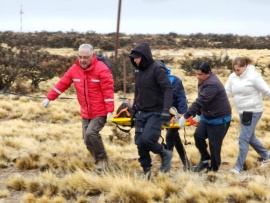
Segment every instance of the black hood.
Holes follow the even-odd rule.
[[[132,64],[134,67],[140,70],[144,70],[151,65],[154,61],[152,55],[151,50],[148,44],[146,43],[141,43],[141,44],[134,48],[131,52],[130,57],[129,55]],[[134,58],[132,56],[134,52],[139,54],[142,57],[139,66],[134,62]]]

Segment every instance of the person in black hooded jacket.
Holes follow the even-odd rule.
[[[165,173],[169,171],[171,165],[172,151],[165,149],[158,141],[161,134],[161,130],[162,124],[169,125],[171,116],[169,110],[172,104],[173,91],[170,82],[166,68],[159,63],[153,60],[151,50],[147,43],[141,43],[131,51],[130,58],[132,64],[135,68],[135,89],[133,111],[133,117],[136,116],[135,135],[135,143],[137,146],[139,157],[139,161],[143,169],[145,174],[149,174],[148,179],[151,174],[151,160],[150,151],[156,154],[160,154],[162,162],[160,167],[160,171]]]

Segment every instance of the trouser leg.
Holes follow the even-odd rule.
[[[253,113],[252,120],[252,121],[251,125],[254,126],[254,130],[250,138],[250,143],[249,143],[254,149],[261,157],[262,159],[267,160],[269,158],[269,154],[268,150],[264,147],[260,140],[256,137],[255,132],[255,128],[262,114],[263,113]]]
[[[186,153],[185,149],[180,138],[179,131],[179,129],[174,129],[174,128],[172,129],[168,129],[166,135],[166,141],[167,147],[169,150],[173,150],[173,147],[175,147],[177,151],[184,166],[188,168],[190,167],[190,164],[187,156]]]
[[[104,126],[106,121],[106,117],[97,117],[90,120],[84,119],[82,120],[83,124],[83,129],[84,129],[83,133],[84,137],[84,141],[87,148],[92,155],[96,162],[97,161],[103,159],[107,159],[107,155],[105,149],[102,138],[99,133],[102,129]]]
[[[230,123],[231,122],[227,122],[224,126],[224,124],[218,125],[208,125],[208,135],[210,148],[211,160],[211,170],[216,171],[218,171],[219,167],[221,163],[221,153],[222,143],[225,136],[229,127]]]
[[[136,118],[135,139],[135,143],[137,146],[139,157],[139,161],[142,167],[144,168],[148,168],[152,166],[150,152],[156,153],[160,153],[163,149],[163,146],[158,142],[160,134],[161,134],[161,123],[160,116],[158,115],[141,112],[140,112],[136,114]]]
[[[201,161],[210,160],[211,158],[209,152],[207,150],[207,146],[206,139],[208,138],[207,131],[207,127],[205,122],[200,121],[195,131],[194,136],[195,141],[195,145],[199,151],[201,155]]]

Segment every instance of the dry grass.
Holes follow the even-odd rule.
[[[162,174],[158,172],[160,161],[159,156],[152,154],[154,175],[149,182],[143,178],[141,168],[137,160],[138,156],[136,147],[133,141],[134,129],[131,130],[130,138],[117,134],[114,124],[107,124],[101,132],[110,161],[110,170],[101,174],[95,174],[91,156],[83,143],[81,132],[81,122],[78,103],[75,99],[58,99],[50,103],[50,108],[43,108],[41,104],[42,100],[11,95],[7,96],[0,95],[1,102],[0,107],[0,127],[1,131],[0,142],[0,202],[14,198],[18,194],[16,201],[31,202],[53,202],[57,203],[68,202],[123,202],[127,203],[136,202],[166,202],[170,203],[183,202],[187,203],[226,202],[270,202],[270,182],[269,178],[270,166],[263,169],[259,167],[261,159],[251,147],[246,161],[244,173],[240,176],[236,176],[229,173],[229,169],[234,166],[238,151],[238,135],[239,131],[238,116],[233,108],[233,120],[227,135],[224,140],[222,151],[222,164],[219,173],[202,173],[184,172],[177,152],[174,150],[171,173],[167,174]],[[269,130],[270,114],[269,110],[270,102],[265,98],[265,110],[256,130],[257,135],[268,149],[270,148]],[[196,78],[184,76],[181,70],[173,68],[173,74],[179,75],[183,79],[188,99],[191,103],[196,97]],[[186,139],[192,143],[185,147],[192,164],[196,164],[200,158],[193,139],[194,126],[186,127]],[[251,51],[243,50],[243,52],[269,62],[269,57],[265,59],[267,53],[259,51]],[[41,91],[43,95],[54,85],[58,78],[41,84]],[[71,90],[60,96],[75,98],[75,92]],[[232,56],[240,55],[239,50],[227,50]],[[194,50],[197,55],[204,53],[209,54],[213,52],[204,50],[200,51]],[[115,94],[116,108],[120,103],[119,95]],[[221,80],[225,83],[227,77],[222,76]],[[160,51],[159,54],[165,55],[170,53]],[[180,129],[182,140],[184,131]],[[270,79],[265,78],[269,85]],[[163,136],[166,131],[162,131]]]

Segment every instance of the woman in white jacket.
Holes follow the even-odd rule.
[[[259,73],[255,71],[255,67],[251,64],[252,60],[247,57],[238,57],[234,59],[232,66],[234,72],[230,74],[230,75],[225,85],[226,92],[228,96],[233,96],[233,102],[236,109],[239,114],[241,128],[239,138],[239,151],[238,158],[235,167],[229,171],[235,174],[241,174],[243,167],[245,161],[248,153],[249,145],[251,145],[260,156],[263,160],[261,167],[267,166],[267,162],[270,160],[268,151],[262,144],[258,139],[255,134],[255,128],[262,114],[263,110],[263,103],[262,94],[264,94],[270,99],[270,88]]]

